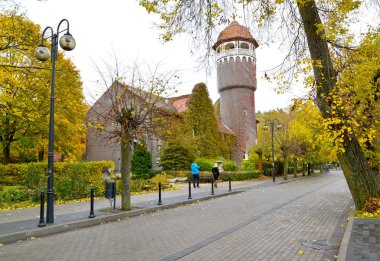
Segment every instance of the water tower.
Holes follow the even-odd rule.
[[[255,111],[255,98],[254,93],[257,87],[256,74],[256,59],[255,50],[258,46],[257,42],[252,36],[247,27],[241,25],[237,22],[233,20],[220,34],[213,48],[216,52],[217,72],[217,83],[220,96],[220,109],[221,121],[236,134],[238,138],[238,142],[236,150],[236,159],[239,169],[243,159],[248,157],[248,150],[255,143],[257,135],[257,127]]]

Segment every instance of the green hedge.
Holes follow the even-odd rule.
[[[220,179],[226,181],[227,181],[230,177],[232,181],[247,180],[254,179],[258,178],[261,174],[259,170],[255,170],[253,171],[224,171],[220,173]],[[190,179],[192,178],[192,176],[191,171],[161,171],[158,173],[165,173],[171,176],[176,177],[186,177]],[[203,171],[202,170],[200,176],[201,182],[210,182],[211,178],[213,177],[211,172]]]
[[[228,181],[230,177],[232,181],[237,181],[254,179],[258,178],[261,174],[260,171],[224,171],[220,173],[219,179],[224,181]],[[206,172],[201,172],[200,177],[200,181],[203,182],[210,182],[213,177],[212,173]],[[188,178],[192,179],[192,176],[191,171],[190,173],[186,173]]]
[[[54,189],[56,199],[77,199],[89,196],[89,187],[94,187],[96,194],[104,193],[104,188],[103,175],[101,171],[103,167],[109,168],[113,168],[113,162],[100,161],[98,162],[54,162]],[[37,201],[39,198],[40,192],[46,190],[47,182],[47,162],[41,162],[37,163],[0,165],[0,192],[3,186],[16,186],[21,193],[26,193],[30,199]],[[10,194],[7,192],[1,191],[5,194]],[[20,189],[22,186],[23,190]]]
[[[236,162],[234,161],[225,160],[215,159],[203,158],[201,158],[197,160],[197,164],[200,166],[200,170],[203,171],[211,171],[212,168],[214,164],[218,161],[222,161],[222,164],[224,171],[236,171],[237,167]],[[190,165],[189,168],[190,170]]]

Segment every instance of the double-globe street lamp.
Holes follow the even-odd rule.
[[[275,182],[275,171],[274,154],[274,126],[277,121],[276,129],[281,129],[281,125],[279,120],[277,119],[273,119],[275,120],[269,120],[271,121],[266,120],[264,125],[264,129],[267,130],[268,128],[268,123],[269,121],[271,131],[272,145],[272,174],[273,182]]]
[[[46,61],[51,58],[52,67],[51,84],[50,110],[49,131],[48,159],[48,174],[47,197],[47,202],[46,223],[54,223],[54,196],[53,181],[54,143],[54,120],[55,82],[55,76],[56,68],[55,64],[57,60],[58,54],[58,37],[60,33],[66,32],[59,40],[59,44],[63,50],[70,51],[74,49],[76,45],[75,40],[69,32],[69,23],[67,19],[63,19],[59,22],[56,33],[54,33],[53,28],[49,26],[45,28],[42,34],[41,43],[35,51],[35,55],[39,61]],[[44,40],[51,38],[51,55],[48,48],[44,44]],[[67,28],[61,31],[60,32],[60,27],[63,22],[66,22]],[[51,33],[49,36],[45,37],[45,34],[49,29]]]

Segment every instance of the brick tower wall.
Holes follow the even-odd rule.
[[[218,62],[217,71],[218,88],[220,95],[220,110],[222,122],[237,134],[238,138],[239,147],[237,152],[241,159],[238,162],[242,160],[244,156],[243,152],[248,152],[249,148],[254,145],[257,135],[254,92],[257,86],[256,75],[256,64],[254,59],[238,56],[223,59]]]

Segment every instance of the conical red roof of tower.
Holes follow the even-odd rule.
[[[253,43],[256,49],[259,46],[257,42],[252,36],[248,28],[239,24],[237,21],[232,21],[229,26],[226,27],[219,35],[217,41],[213,46],[214,51],[220,44],[221,44],[225,42],[236,40],[242,40]]]

